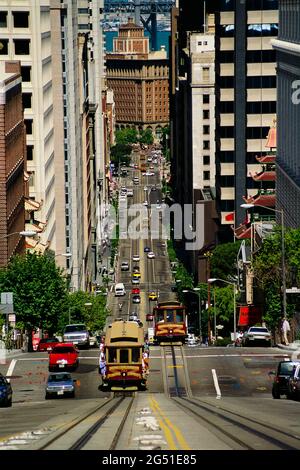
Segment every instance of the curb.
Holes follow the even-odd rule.
[[[298,351],[300,352],[300,347],[298,346],[292,346],[288,345],[290,346],[279,344],[277,344],[276,347],[278,347],[280,349],[286,350],[291,352]]]

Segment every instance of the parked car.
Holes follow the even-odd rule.
[[[128,271],[129,269],[129,263],[127,262],[122,262],[121,265],[121,271]]]
[[[71,325],[66,325],[63,336],[63,341],[66,343],[71,343],[78,346],[86,348],[89,348],[89,333],[86,326],[83,324],[69,324]]]
[[[137,277],[132,277],[131,281],[132,285],[139,285],[140,283],[140,279]]]
[[[136,254],[132,256],[132,261],[137,262],[141,261],[140,260],[140,256]]]
[[[7,407],[11,407],[12,405],[12,388],[10,383],[0,372],[0,406]]]
[[[292,376],[296,366],[300,364],[300,361],[280,361],[277,367],[277,371],[270,372],[270,375],[274,375],[274,379],[272,389],[272,395],[274,399],[280,399],[281,395],[289,395],[289,380]]]
[[[152,259],[156,257],[155,256],[154,252],[151,251],[147,253],[147,257],[148,259]]]
[[[133,295],[132,298],[132,302],[135,303],[139,303],[141,302],[141,298],[140,295]]]
[[[50,337],[52,338],[42,338],[39,343],[38,346],[37,351],[41,352],[44,351],[50,351],[60,342],[58,338],[54,337]]]
[[[97,335],[94,333],[90,331],[89,332],[89,346],[92,347],[97,347],[99,346],[97,338]]]
[[[49,354],[49,371],[55,371],[61,369],[66,369],[74,370],[78,367],[79,363],[79,352],[77,348],[71,343],[58,343],[52,350]]]
[[[72,378],[70,373],[62,372],[53,374],[49,374],[49,376],[46,385],[45,395],[45,399],[49,399],[53,396],[68,396],[74,399],[75,395],[75,386],[76,380]]]
[[[294,366],[292,374],[289,379],[288,384],[288,397],[294,399],[300,399],[300,362],[299,364]]]
[[[244,333],[242,340],[242,344],[243,346],[247,346],[252,345],[256,343],[263,343],[268,346],[271,346],[271,333],[266,327],[252,326]]]

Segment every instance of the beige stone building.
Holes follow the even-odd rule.
[[[107,86],[113,90],[115,102],[116,124],[117,128],[129,127],[133,126],[140,130],[150,128],[159,138],[162,128],[169,124],[169,66],[165,50],[149,52],[149,38],[145,37],[143,28],[134,24],[132,19],[129,19],[127,24],[123,25],[119,28],[119,35],[114,40],[113,52],[106,54],[107,80]]]

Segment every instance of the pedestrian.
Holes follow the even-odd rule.
[[[99,362],[99,374],[102,374],[100,375],[105,376],[106,372],[106,359],[105,354],[102,350],[100,353]]]
[[[286,317],[283,318],[283,319],[281,328],[283,336],[283,340],[285,345],[289,345],[288,337],[288,333],[290,330],[290,325]]]

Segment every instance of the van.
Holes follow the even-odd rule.
[[[123,283],[117,283],[115,286],[115,296],[122,296],[126,295],[126,292],[125,287]]]

